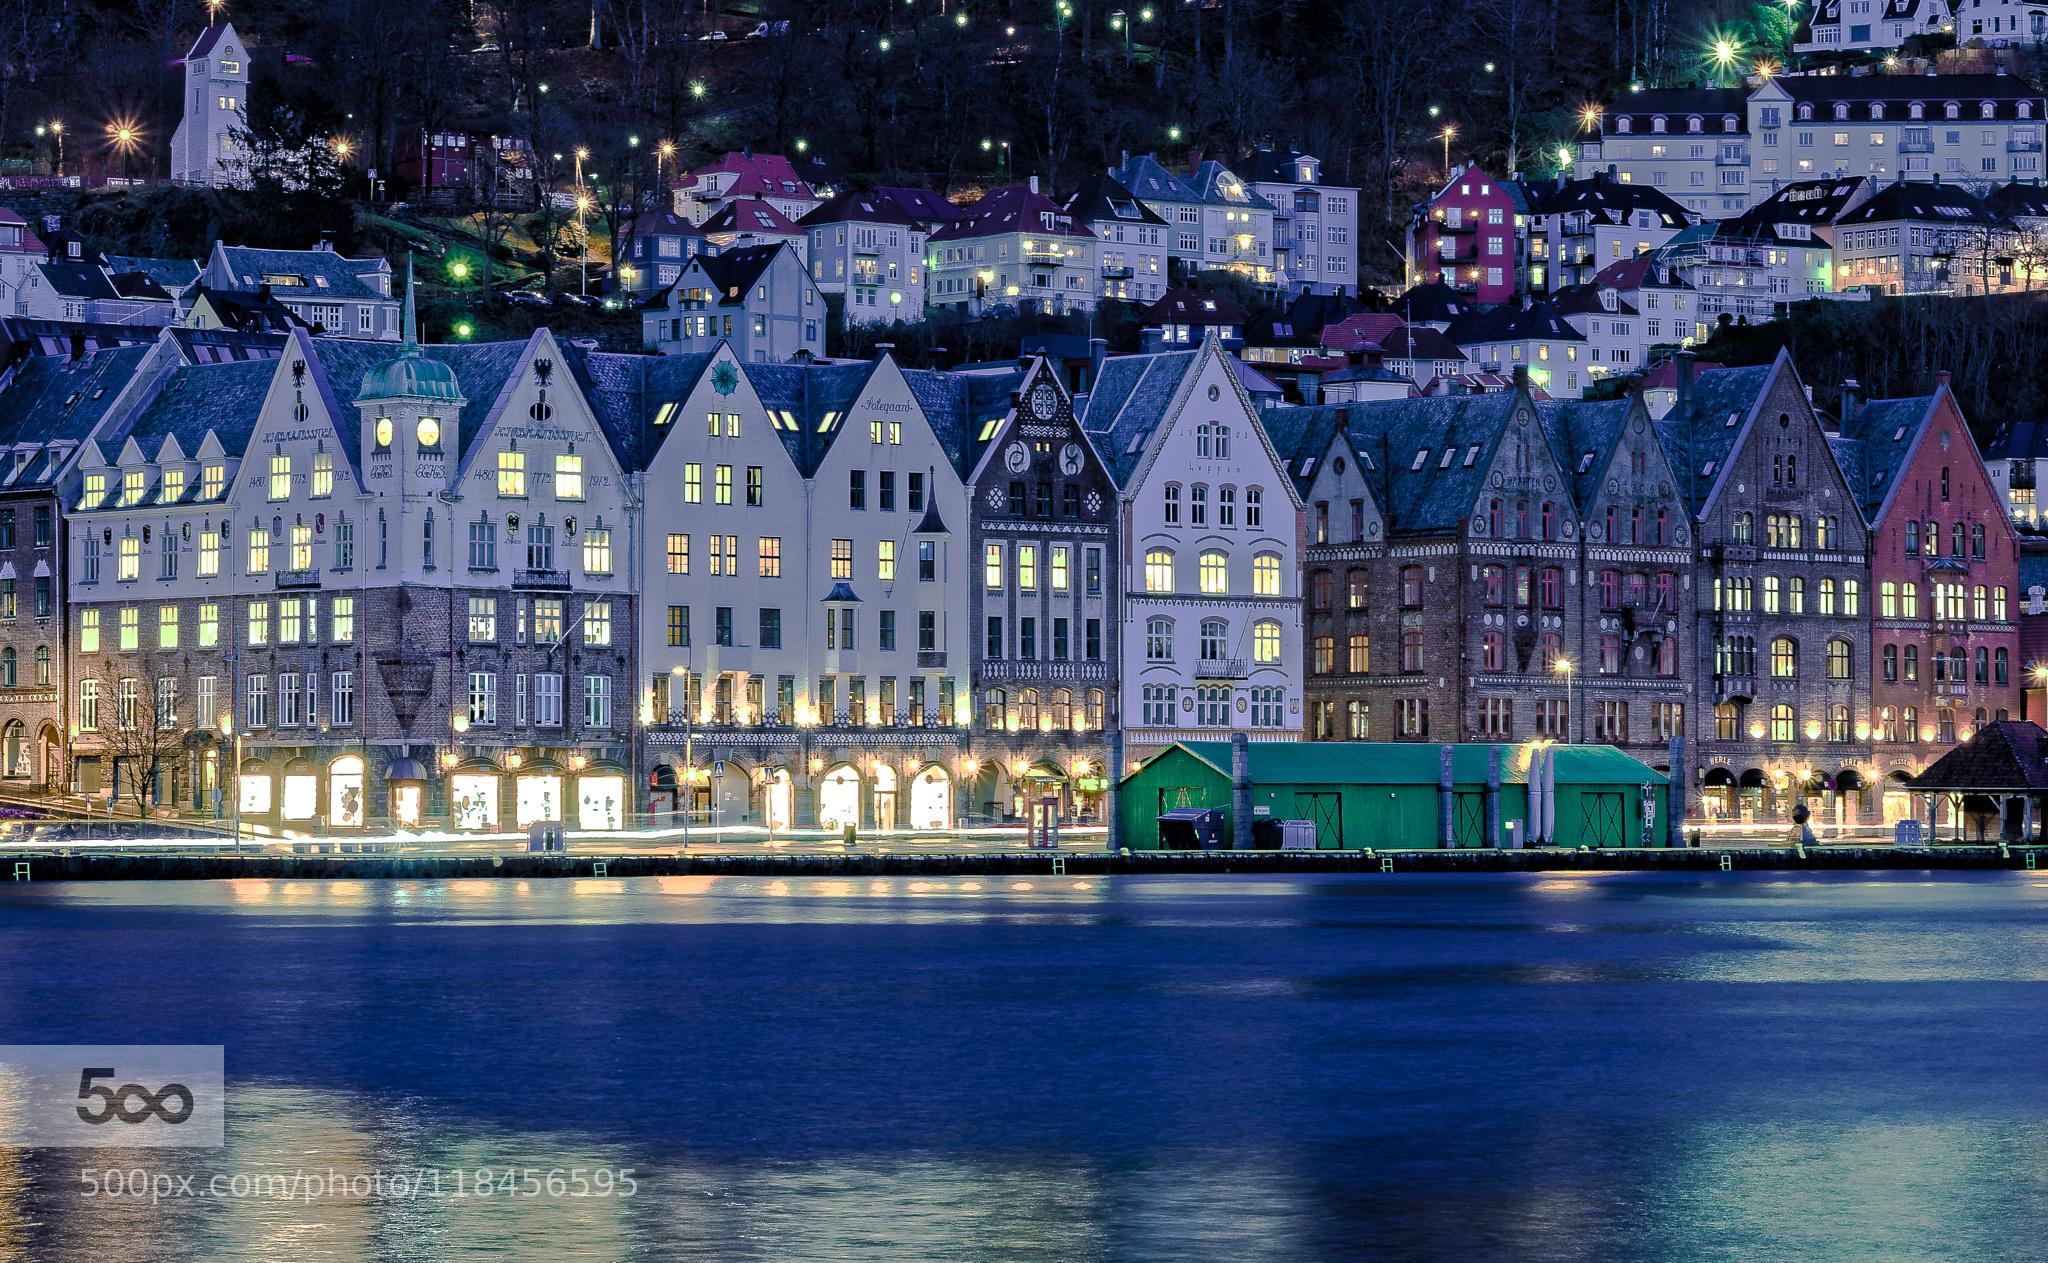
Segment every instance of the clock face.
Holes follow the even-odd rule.
[[[1027,469],[1031,461],[1030,452],[1022,442],[1018,441],[1009,445],[1005,452],[1005,464],[1011,473],[1022,473]]]
[[[438,446],[440,439],[440,427],[437,419],[430,417],[422,417],[418,423],[417,436],[419,443],[422,447],[431,447]]]
[[[1057,392],[1050,384],[1040,383],[1032,392],[1030,402],[1031,411],[1036,418],[1042,421],[1050,420],[1055,416],[1058,406]]]
[[[1062,473],[1068,476],[1076,475],[1081,471],[1083,463],[1083,454],[1078,444],[1069,442],[1062,449],[1060,457],[1060,468]]]
[[[377,446],[382,447],[390,447],[394,436],[394,427],[392,419],[387,416],[377,418],[375,430],[375,435]]]

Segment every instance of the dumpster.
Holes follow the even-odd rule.
[[[1175,808],[1158,816],[1161,847],[1165,849],[1213,850],[1228,849],[1231,844],[1225,830],[1223,808]]]

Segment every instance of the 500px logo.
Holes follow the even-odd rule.
[[[105,1109],[96,1114],[83,1105],[75,1107],[76,1115],[87,1124],[101,1125],[118,1119],[123,1123],[140,1124],[154,1117],[173,1125],[187,1122],[195,1109],[195,1100],[189,1088],[181,1083],[171,1082],[154,1092],[136,1083],[128,1083],[117,1089],[93,1084],[95,1079],[116,1077],[117,1069],[88,1067],[81,1069],[78,1094],[80,1100],[102,1099]],[[181,1103],[175,1111],[165,1107],[174,1097]],[[127,1103],[130,1099],[140,1100],[136,1107],[130,1108]]]
[[[0,1045],[0,1146],[172,1148],[219,1147],[224,1143],[224,1049],[217,1045]]]

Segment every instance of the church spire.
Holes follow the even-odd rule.
[[[409,250],[407,257],[403,322],[403,344],[401,353],[407,355],[418,355],[418,347],[412,254]]]

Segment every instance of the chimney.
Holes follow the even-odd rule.
[[[1089,388],[1092,390],[1100,375],[1107,353],[1107,339],[1102,337],[1092,337],[1090,343]]]
[[[1951,379],[1951,375],[1949,371],[1945,370],[1937,370],[1934,376],[1937,389],[1944,389],[1949,387]]]
[[[1841,420],[1845,426],[1859,415],[1863,409],[1861,398],[1861,386],[1855,378],[1847,378],[1840,385],[1840,401],[1838,409]]]
[[[1605,172],[1605,178],[1607,182],[1611,183],[1618,180],[1618,168],[1616,164],[1609,163]]]
[[[1681,350],[1674,357],[1676,369],[1676,394],[1673,412],[1682,419],[1689,419],[1696,363],[1696,354],[1689,350]]]
[[[1528,385],[1528,370],[1526,365],[1517,363],[1513,368],[1512,376],[1514,387],[1518,390],[1526,389]]]
[[[1199,168],[1204,156],[1203,149],[1196,147],[1189,150],[1188,170],[1191,175]]]
[[[86,335],[84,329],[80,327],[73,327],[70,331],[70,361],[75,363],[83,359],[86,351]]]

